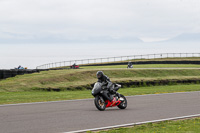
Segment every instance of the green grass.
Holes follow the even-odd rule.
[[[104,131],[100,131],[97,133],[199,133],[200,131],[200,118],[194,118],[192,119],[181,120],[173,121],[167,121],[156,123],[151,123],[139,125],[137,125],[133,127],[124,128],[120,128]],[[89,131],[88,133],[90,133]]]
[[[92,69],[65,70],[56,70],[44,71],[39,73],[20,75],[0,81],[0,104],[20,103],[29,102],[55,101],[60,100],[81,99],[88,98],[92,98],[91,91],[81,87],[85,87],[89,86],[97,81],[96,76],[96,72],[99,70],[103,70],[105,74],[110,77],[111,81],[115,82],[142,81],[167,80],[177,80],[196,79],[200,79],[200,69],[162,69],[164,70],[156,69],[143,69],[141,70],[137,69],[109,68],[100,68],[97,67]],[[138,95],[149,94],[166,93],[188,91],[200,91],[200,84],[192,84],[190,85],[185,85],[163,86],[146,87],[130,88],[124,88],[118,91],[126,95]],[[43,89],[47,89],[50,88],[58,88],[65,91],[67,87],[75,91],[66,91],[54,92],[40,91]],[[181,67],[195,67],[192,65],[178,65]],[[77,88],[82,89],[82,91],[78,91]],[[157,65],[148,65],[151,67]]]
[[[54,101],[63,100],[82,99],[89,98],[93,98],[93,96],[91,94],[91,90],[84,90],[82,91],[62,91],[58,92],[52,91],[49,92],[45,91],[32,91],[28,92],[24,91],[18,92],[0,92],[0,104],[8,104],[19,103],[38,102]],[[186,85],[181,85],[161,86],[154,86],[148,87],[128,88],[121,88],[118,92],[127,96],[136,95],[154,94],[165,93],[182,92],[189,91],[200,91],[200,84],[190,84]]]
[[[99,70],[103,70],[106,75],[108,75],[113,82],[130,81],[128,80],[136,81],[147,80],[178,79],[178,80],[185,79],[200,79],[200,69],[166,69],[162,70],[158,69],[146,69],[142,70],[128,69],[118,69],[108,68],[102,69],[99,68],[95,69],[89,69],[67,70],[57,70],[45,71],[38,73],[21,75],[15,77],[0,81],[0,92],[7,92],[28,91],[32,91],[37,90],[43,88],[58,88],[62,89],[69,88],[74,88],[82,86],[86,86],[91,84],[97,81],[96,76],[96,72]]]
[[[190,64],[147,64],[145,65],[133,65],[135,69],[136,68],[200,68],[200,65]],[[110,65],[106,66],[81,66],[81,68],[86,69],[94,69],[101,68],[99,69],[104,68],[127,68],[127,65]]]

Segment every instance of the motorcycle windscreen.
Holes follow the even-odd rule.
[[[92,90],[92,95],[95,95],[99,93],[102,89],[102,83],[98,82],[96,82]]]

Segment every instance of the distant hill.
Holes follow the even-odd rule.
[[[103,36],[99,37],[93,37],[88,39],[87,41],[90,42],[98,42],[113,43],[118,43],[118,42],[122,43],[126,43],[131,42],[129,43],[134,42],[143,42],[143,41],[136,37],[127,37],[115,38],[107,36]]]
[[[0,36],[0,44],[6,44],[10,43],[14,44],[25,43],[119,43],[117,42],[122,43],[131,42],[129,43],[136,42],[143,42],[143,41],[136,37],[129,37],[115,38],[108,36],[91,37],[86,39],[70,39],[59,37],[51,36],[38,38],[40,37],[32,38],[27,38],[24,36],[23,35],[23,39],[12,38],[8,39],[2,38]]]
[[[200,33],[186,33],[188,34],[184,33],[186,34],[182,34],[168,40],[162,42],[200,42]]]

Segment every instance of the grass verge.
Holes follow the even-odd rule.
[[[62,91],[58,92],[52,91],[53,92],[41,91],[32,91],[28,92],[24,91],[18,92],[0,92],[0,104],[7,104],[22,103],[37,102],[56,101],[61,100],[65,100],[80,99],[93,98],[92,94],[91,96],[91,92],[90,90],[76,91],[78,90],[74,91]],[[187,85],[181,85],[161,86],[154,86],[148,87],[128,88],[124,88],[119,90],[119,93],[126,95],[126,96],[137,95],[153,94],[166,93],[193,91],[200,91],[200,84],[189,84]]]
[[[120,128],[103,131],[96,132],[98,133],[199,133],[200,131],[200,118],[192,118],[194,119],[189,119],[173,121],[165,121],[157,123],[151,123],[139,125],[133,126],[135,127]],[[91,132],[86,132],[89,133],[93,133]]]

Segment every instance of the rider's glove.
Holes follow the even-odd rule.
[[[102,82],[102,86],[108,85],[107,84],[107,82]]]

